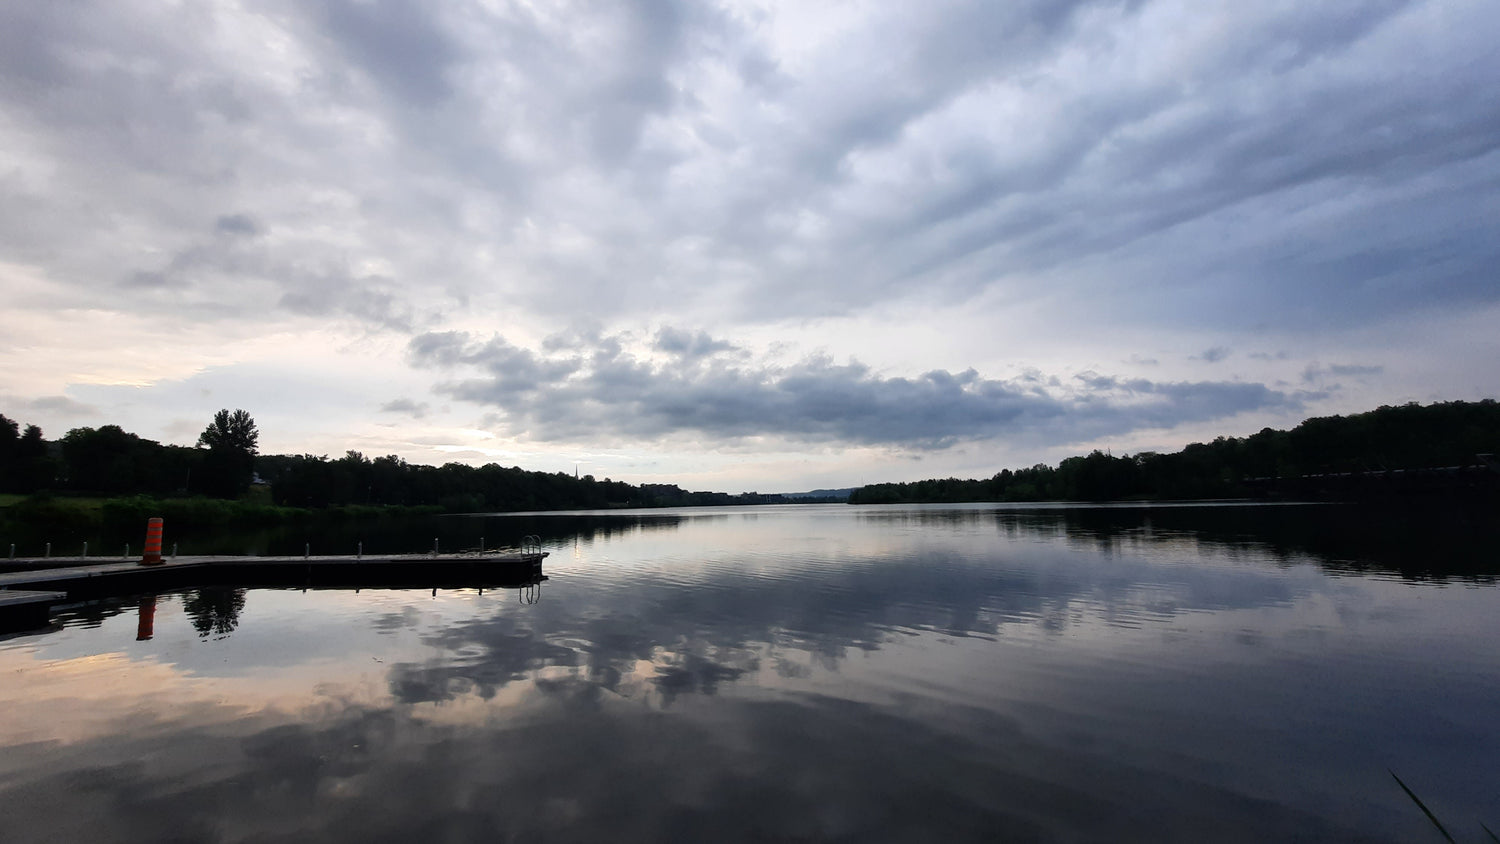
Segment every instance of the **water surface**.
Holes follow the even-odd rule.
[[[493,517],[412,525],[411,535],[542,533],[550,554],[539,590],[323,591],[210,589],[115,599],[67,608],[52,629],[0,639],[0,816],[19,840],[173,840],[962,841],[1438,840],[1436,832],[1390,777],[1395,770],[1461,840],[1486,840],[1480,822],[1500,829],[1500,612],[1494,526],[1488,517],[1377,513],[1332,507],[852,507],[831,505]]]

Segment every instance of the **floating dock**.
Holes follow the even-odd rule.
[[[47,591],[0,590],[0,632],[6,632],[30,629],[47,625],[51,606],[67,599],[66,593]]]
[[[542,581],[542,562],[549,552],[529,550],[513,553],[314,556],[184,556],[149,566],[130,561],[85,565],[76,560],[38,559],[8,561],[12,570],[0,575],[0,628],[15,630],[44,625],[52,604],[83,599],[206,586],[321,588],[515,588],[533,585]]]

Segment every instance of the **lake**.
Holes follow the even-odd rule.
[[[528,589],[314,591],[216,588],[120,598],[65,607],[51,628],[0,637],[0,839],[8,841],[997,841],[1442,841],[1438,831],[1392,777],[1398,775],[1460,842],[1489,840],[1481,824],[1500,831],[1500,546],[1495,515],[1308,505],[1202,506],[790,506],[440,518],[330,538],[280,537],[281,545],[367,543],[366,552],[497,544],[530,532],[544,537],[546,582]]]

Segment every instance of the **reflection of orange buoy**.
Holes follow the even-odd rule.
[[[163,519],[158,517],[149,518],[146,536],[144,554],[140,565],[159,565],[163,563],[161,554],[163,527]]]
[[[154,634],[154,613],[156,606],[156,596],[142,597],[138,605],[138,618],[137,641],[143,641],[152,639]]]

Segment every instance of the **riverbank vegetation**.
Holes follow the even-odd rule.
[[[1477,455],[1500,452],[1500,403],[1488,399],[1478,402],[1448,402],[1426,405],[1386,406],[1360,414],[1311,418],[1288,430],[1265,429],[1246,438],[1220,437],[1209,443],[1194,443],[1177,452],[1112,455],[1103,451],[1067,458],[1054,467],[1041,463],[1028,468],[1005,469],[986,479],[951,478],[867,485],[852,493],[850,503],[1083,501],[1140,500],[1175,500],[1247,497],[1266,485],[1266,480],[1324,474],[1374,472],[1474,465]]]
[[[410,464],[396,455],[372,458],[351,450],[342,457],[258,454],[258,429],[247,411],[224,409],[216,414],[194,447],[161,444],[112,425],[71,429],[59,440],[47,441],[39,427],[0,418],[0,522],[55,525],[82,531],[138,522],[149,516],[164,516],[177,525],[273,526],[307,518],[376,518],[398,514],[786,503],[796,500],[773,495],[688,491],[672,484],[640,484],[525,470],[518,467]]]
[[[520,467],[412,464],[397,456],[369,457],[351,450],[341,457],[257,454],[258,431],[248,412],[225,410],[216,414],[194,447],[159,444],[112,425],[71,430],[58,440],[47,441],[39,428],[0,417],[0,523],[67,525],[83,529],[136,524],[151,515],[165,516],[180,525],[276,525],[307,518],[378,518],[405,513],[529,511],[781,503],[813,501],[752,493],[691,492],[670,484],[642,484],[525,470]],[[1473,464],[1477,454],[1500,452],[1500,404],[1486,400],[1379,408],[1366,413],[1308,419],[1289,431],[1266,429],[1246,438],[1222,437],[1168,454],[1149,452],[1116,456],[1101,451],[975,479],[950,478],[870,485],[854,491],[850,503],[1243,498],[1263,479]]]

